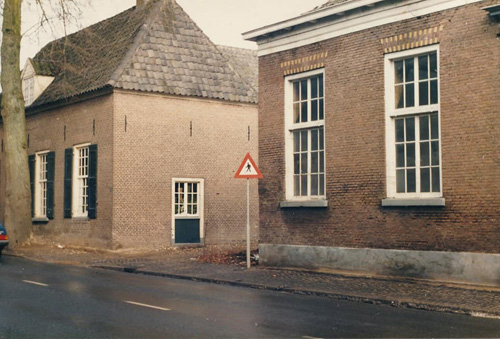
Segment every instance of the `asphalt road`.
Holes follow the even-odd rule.
[[[5,256],[0,259],[0,338],[85,338],[228,337],[236,338],[277,337],[315,338],[340,337],[500,337],[500,320],[418,310],[400,309],[382,305],[375,305],[310,296],[303,296],[284,293],[156,277],[93,269],[45,264]]]

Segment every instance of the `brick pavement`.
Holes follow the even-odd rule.
[[[236,264],[218,264],[201,262],[199,258],[207,251],[201,248],[193,249],[169,249],[153,252],[124,252],[90,251],[67,248],[62,249],[40,246],[11,251],[10,254],[47,262],[59,263],[95,267],[130,272],[240,286],[305,294],[321,295],[333,298],[386,304],[398,307],[405,307],[461,313],[482,316],[500,317],[500,287],[457,284],[423,280],[373,276],[364,276],[333,272],[322,272],[253,266],[248,270],[243,266]]]

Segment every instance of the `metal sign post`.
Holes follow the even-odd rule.
[[[236,173],[234,178],[243,178],[247,179],[247,217],[246,228],[247,246],[246,257],[247,265],[247,269],[251,268],[250,253],[250,179],[255,178],[259,179],[263,177],[262,174],[256,165],[249,153],[248,152]]]

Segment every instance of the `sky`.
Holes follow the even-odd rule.
[[[327,1],[328,0],[176,0],[179,4],[215,44],[254,49],[258,48],[255,43],[244,41],[241,34],[248,31],[295,17]],[[45,25],[43,29],[37,29],[40,16],[39,10],[33,5],[34,0],[23,1],[23,37],[21,45],[21,67],[23,67],[27,58],[32,57],[47,43],[64,35],[63,26],[55,20],[50,26]],[[80,8],[82,13],[76,13],[77,21],[67,25],[68,34],[117,14],[135,5],[136,0],[76,0],[81,1]]]

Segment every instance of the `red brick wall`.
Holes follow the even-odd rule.
[[[329,246],[483,252],[498,253],[500,248],[500,48],[498,23],[493,22],[481,8],[497,2],[487,1],[370,29],[291,50],[260,57],[259,149],[260,166],[264,176],[259,185],[260,201],[260,238],[263,243]],[[384,70],[384,47],[381,43],[382,38],[443,25],[443,30],[439,34],[440,62],[443,193],[447,205],[443,208],[415,207],[382,208],[381,201],[386,195]],[[279,202],[285,200],[284,123],[284,76],[280,63],[328,51],[325,63],[325,130],[328,209],[279,209]]]
[[[58,243],[97,247],[108,247],[111,243],[112,207],[112,189],[113,185],[111,164],[112,152],[112,133],[113,103],[111,94],[67,106],[57,108],[27,117],[27,132],[29,136],[28,154],[32,155],[40,151],[50,151],[55,152],[54,203],[54,219],[45,224],[34,224],[34,234],[39,240]],[[64,150],[83,143],[98,144],[98,158],[97,191],[98,196],[97,219],[93,220],[85,220],[67,219],[63,218],[64,206]],[[3,220],[5,192],[5,174],[3,162],[4,153],[0,153],[0,185],[0,220]],[[0,125],[0,139],[4,139],[3,132],[3,126]],[[66,125],[66,138],[64,131]]]

